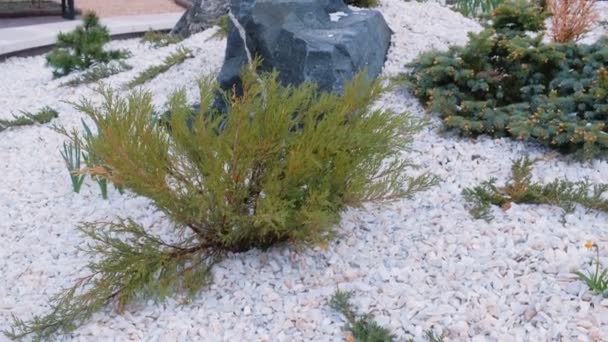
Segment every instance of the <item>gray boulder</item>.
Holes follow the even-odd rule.
[[[171,34],[186,38],[193,34],[203,31],[217,24],[220,17],[221,17],[227,14],[229,9],[229,0],[193,0],[189,8],[185,12],[176,24],[171,31]]]
[[[374,79],[381,73],[389,46],[392,32],[379,11],[359,9],[353,11],[340,0],[231,0],[231,16],[225,60],[218,78],[221,88],[228,89],[240,85],[239,73],[249,60],[242,35],[244,34],[250,56],[258,56],[262,58],[261,71],[271,71],[275,68],[279,73],[279,79],[283,85],[297,85],[305,81],[315,81],[321,90],[342,92],[344,80],[350,80],[358,71],[366,69],[369,78]]]

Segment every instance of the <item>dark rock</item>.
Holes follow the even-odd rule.
[[[275,68],[279,73],[279,79],[283,85],[297,85],[305,81],[313,81],[319,84],[320,90],[341,92],[344,80],[350,80],[358,71],[366,69],[370,79],[376,78],[382,70],[390,43],[391,31],[379,11],[371,10],[352,10],[340,0],[231,0],[231,11],[233,16],[229,22],[228,42],[224,64],[218,78],[222,89],[230,89],[235,85],[239,86],[239,75],[241,70],[248,62],[248,57],[242,37],[234,21],[244,29],[248,48],[252,57],[258,56],[262,58],[261,71],[271,71]]]
[[[219,18],[227,14],[229,9],[229,0],[193,0],[192,4],[172,29],[171,34],[186,38],[193,34],[203,31],[217,24],[219,20]]]

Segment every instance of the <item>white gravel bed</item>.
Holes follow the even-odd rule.
[[[372,311],[379,323],[391,328],[399,336],[422,341],[423,331],[431,327],[444,329],[449,341],[608,341],[608,301],[593,295],[570,272],[586,265],[591,254],[582,246],[587,239],[600,244],[603,258],[608,263],[608,215],[579,209],[563,217],[561,209],[548,206],[513,205],[509,211],[494,210],[495,220],[490,223],[472,219],[463,204],[461,190],[495,176],[500,184],[508,179],[512,160],[527,154],[540,159],[535,168],[536,178],[547,182],[558,177],[608,183],[608,163],[604,161],[581,163],[538,146],[505,139],[467,139],[441,133],[436,119],[433,126],[416,137],[414,159],[426,170],[434,172],[444,180],[440,185],[411,199],[382,204],[372,202],[364,208],[345,212],[338,228],[342,236],[326,248],[298,251],[286,247],[233,255],[214,268],[215,282],[187,305],[177,299],[158,304],[152,302],[133,304],[120,316],[108,307],[63,341],[343,341],[343,318],[327,306],[327,300],[336,289],[355,291],[354,303],[362,310]],[[103,200],[95,183],[87,180],[80,194],[74,194],[59,150],[64,139],[47,125],[6,130],[0,134],[0,330],[8,328],[11,313],[23,318],[47,312],[47,299],[82,274],[86,260],[76,248],[87,241],[74,230],[78,222],[129,216],[163,235],[171,236],[171,223],[144,198],[109,190],[109,200]],[[466,32],[481,30],[478,24],[437,4],[384,0],[380,8],[395,33],[385,70],[387,77],[403,71],[403,65],[422,51],[466,42]],[[79,128],[82,116],[68,102],[84,97],[99,101],[91,86],[59,87],[63,80],[53,80],[42,56],[26,58],[13,58],[0,65],[0,118],[10,117],[11,113],[50,105],[61,112],[56,124]],[[182,42],[194,50],[195,56],[143,86],[154,93],[155,104],[161,108],[171,91],[186,86],[193,101],[197,99],[196,78],[220,69],[226,40],[211,39],[212,29]],[[108,78],[107,84],[119,88],[148,66],[158,63],[177,46],[153,49],[134,40],[113,42],[112,47],[127,48],[134,53],[128,61],[135,69]],[[386,95],[381,105],[427,117],[417,101],[402,90]]]

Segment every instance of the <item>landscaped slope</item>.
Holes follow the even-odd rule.
[[[353,304],[363,312],[374,312],[376,321],[401,337],[422,340],[423,332],[432,326],[453,341],[608,339],[608,301],[593,295],[571,272],[585,267],[592,255],[583,247],[586,239],[600,244],[603,258],[608,248],[608,215],[601,213],[587,213],[582,207],[564,216],[561,208],[514,204],[506,211],[493,207],[494,221],[473,220],[462,200],[462,190],[495,176],[504,185],[510,174],[511,161],[526,155],[539,159],[535,165],[535,180],[545,183],[557,178],[608,183],[608,164],[605,160],[581,163],[536,145],[484,137],[474,140],[441,133],[439,122],[423,110],[418,101],[401,88],[385,96],[379,105],[429,118],[432,126],[417,136],[414,152],[405,152],[423,167],[420,171],[432,171],[444,180],[440,185],[410,200],[369,204],[364,208],[346,212],[338,229],[342,235],[325,249],[303,250],[277,248],[232,255],[214,268],[214,283],[185,306],[179,298],[162,304],[143,303],[127,308],[121,316],[110,310],[96,314],[89,323],[64,340],[152,340],[337,341],[346,338],[341,329],[345,320],[326,304],[336,289],[354,291]],[[162,235],[172,227],[147,199],[110,190],[108,200],[102,199],[95,183],[85,183],[79,195],[73,192],[60,152],[64,138],[45,125],[4,130],[0,135],[0,300],[0,329],[6,329],[11,313],[23,318],[47,312],[46,299],[84,274],[80,269],[87,261],[76,248],[88,242],[74,230],[78,222],[129,216]],[[466,32],[481,30],[478,24],[436,4],[385,0],[380,7],[395,35],[384,70],[387,76],[397,75],[421,51],[466,42]],[[20,110],[34,111],[48,105],[59,111],[58,124],[81,129],[81,114],[64,101],[75,101],[84,96],[99,104],[100,99],[86,84],[73,88],[59,86],[64,80],[54,80],[42,57],[14,58],[0,65],[0,118],[9,118]],[[220,69],[226,41],[212,38],[212,29],[182,42],[196,55],[143,85],[155,94],[154,103],[160,108],[174,89],[185,86],[192,101],[197,99],[196,81],[200,76]],[[134,55],[126,61],[135,68],[106,79],[107,84],[119,89],[141,72],[169,55],[176,47],[153,49],[134,40],[111,42],[112,48],[128,48]]]

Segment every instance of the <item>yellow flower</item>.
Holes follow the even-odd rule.
[[[594,243],[593,242],[589,240],[589,242],[588,240],[585,244],[585,246],[588,250],[592,250],[592,249],[594,245]]]

